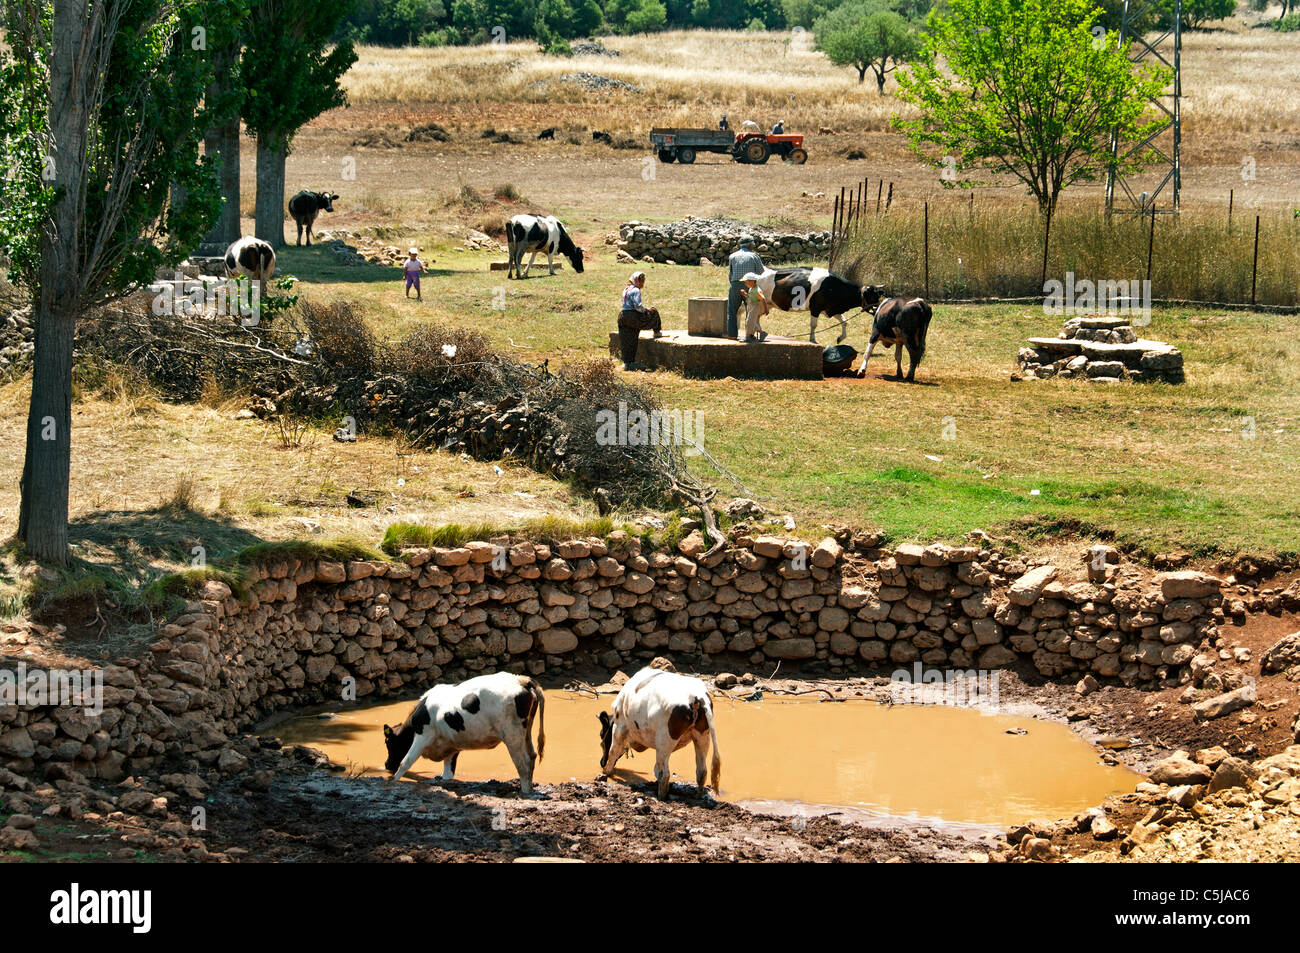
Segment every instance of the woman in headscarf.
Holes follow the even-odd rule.
[[[645,366],[635,361],[641,330],[652,330],[655,338],[661,337],[661,322],[658,309],[644,305],[642,293],[646,280],[645,272],[636,271],[630,276],[623,291],[618,323],[620,347],[626,371],[645,370]]]

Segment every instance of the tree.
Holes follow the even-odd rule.
[[[948,159],[953,169],[976,165],[1003,170],[1022,180],[1046,212],[1055,208],[1061,190],[1074,182],[1096,179],[1110,162],[1109,139],[1114,130],[1126,141],[1144,141],[1160,124],[1148,111],[1149,100],[1161,94],[1170,77],[1167,69],[1132,64],[1112,33],[1102,43],[1090,32],[1098,14],[1091,0],[951,0],[951,15],[930,14],[924,47],[912,67],[899,75],[900,98],[918,108],[917,118],[894,117],[894,126],[907,134],[912,150],[936,167]],[[1150,163],[1151,152],[1139,150],[1121,164],[1121,171],[1135,171]],[[956,185],[957,175],[945,176],[945,186]],[[927,149],[936,147],[944,158],[932,156]]]
[[[615,32],[627,34],[648,32],[662,28],[666,22],[666,10],[660,0],[608,0],[605,9],[605,17],[608,24]]]
[[[200,158],[198,144],[209,119],[200,105],[213,68],[206,54],[176,55],[191,38],[179,31],[184,18],[196,10],[196,3],[126,0],[8,0],[1,15],[12,55],[0,60],[0,118],[9,151],[10,173],[0,185],[0,238],[10,251],[10,276],[32,293],[36,339],[17,535],[33,558],[57,564],[67,563],[73,349],[77,318],[84,309],[151,279],[160,264],[181,259],[214,220],[218,202],[211,165]],[[168,205],[171,186],[177,185],[181,203]],[[13,228],[24,225],[32,230],[24,235]]]
[[[885,8],[877,3],[852,3],[839,7],[819,19],[813,28],[817,45],[835,65],[855,67],[862,83],[869,68],[875,76],[879,93],[883,95],[887,74],[914,56],[919,48],[919,40],[914,29],[898,12]]]
[[[346,104],[346,97],[338,81],[357,59],[351,41],[346,39],[327,51],[328,41],[352,6],[354,0],[256,0],[247,24],[241,72],[245,93],[242,107],[244,123],[257,140],[257,185],[255,207],[255,235],[278,249],[284,245],[285,163],[294,135],[303,125],[328,110]]]
[[[212,229],[204,238],[205,242],[227,246],[241,236],[240,207],[240,111],[243,100],[243,88],[240,76],[240,34],[251,0],[211,0],[203,7],[201,28],[205,31],[204,40],[213,62],[213,75],[205,94],[205,106],[212,122],[204,136],[204,154],[216,164],[222,203],[220,213]]]

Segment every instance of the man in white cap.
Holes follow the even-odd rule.
[[[661,337],[661,321],[658,309],[644,305],[642,293],[646,280],[645,272],[636,271],[630,276],[624,288],[618,322],[618,330],[621,353],[626,371],[645,370],[645,365],[635,362],[641,330],[652,330],[654,338]]]
[[[751,249],[754,239],[748,235],[742,235],[738,242],[739,248],[728,257],[728,263],[730,284],[727,308],[727,337],[738,338],[738,321],[737,312],[744,293],[743,276],[751,272],[758,274],[764,271],[765,267],[760,257]]]
[[[424,265],[418,257],[418,248],[412,246],[409,250],[409,257],[404,263],[404,270],[406,281],[406,291],[405,296],[409,299],[409,293],[413,286],[417,293],[417,300],[422,300],[420,285],[420,276],[424,269]]]

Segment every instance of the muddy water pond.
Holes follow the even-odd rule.
[[[750,702],[715,696],[714,701],[722,760],[722,799],[786,813],[799,812],[803,805],[835,806],[856,813],[979,826],[1003,826],[1035,817],[1063,817],[1100,803],[1107,795],[1131,790],[1139,778],[1127,769],[1100,764],[1097,751],[1061,724],[949,706],[904,705],[886,706],[865,699],[831,702],[772,697]],[[385,777],[382,724],[401,724],[415,703],[410,701],[303,716],[279,724],[269,731],[286,742],[312,745],[357,773]],[[599,774],[599,711],[607,710],[612,698],[555,690],[546,692],[546,754],[534,776],[539,784],[592,780]],[[517,777],[504,746],[460,754],[457,780],[509,780]],[[613,783],[653,779],[653,751],[620,760]],[[694,783],[694,751],[689,744],[670,758],[675,781]],[[422,758],[406,778],[425,781],[437,778],[442,766]]]

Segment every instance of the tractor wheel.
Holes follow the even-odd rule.
[[[763,164],[769,159],[770,151],[767,141],[757,138],[749,141],[744,148],[744,153],[746,161],[754,164]]]
[[[660,149],[657,154],[660,161],[666,163],[672,163],[676,157],[675,153],[669,149]]]
[[[687,147],[688,148],[681,148],[678,153],[678,161],[683,164],[693,164],[696,156],[695,150]]]
[[[801,165],[806,163],[807,159],[807,151],[801,148],[794,148],[788,156],[788,160]]]

